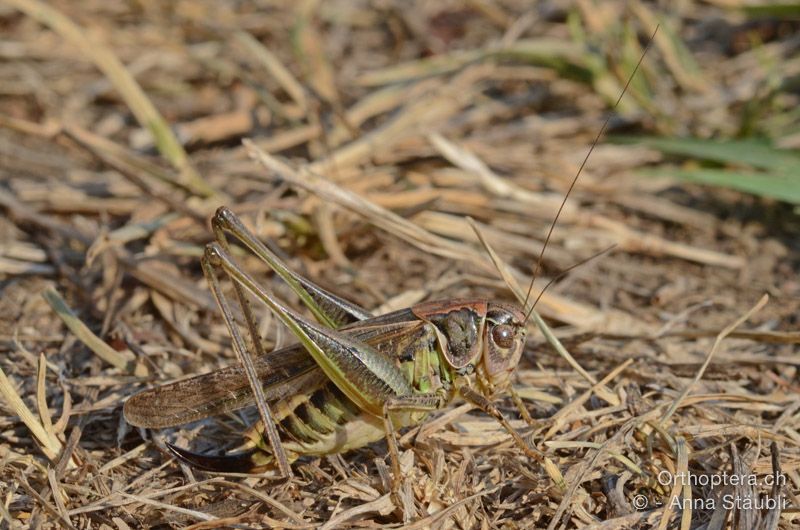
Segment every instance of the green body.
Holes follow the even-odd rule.
[[[275,463],[284,474],[292,474],[288,463],[301,455],[322,455],[346,451],[387,437],[395,475],[400,475],[393,429],[418,424],[432,411],[443,407],[458,394],[494,416],[509,429],[508,423],[486,398],[506,386],[524,347],[524,316],[519,308],[485,300],[452,300],[425,303],[379,317],[324,290],[289,269],[242,225],[230,211],[222,207],[212,221],[217,241],[207,246],[202,266],[228,326],[241,367],[231,367],[141,392],[125,402],[125,418],[133,425],[158,429],[178,425],[257,403],[262,420],[259,427],[267,436],[253,436],[257,449],[238,456],[212,458],[169,446],[176,455],[196,466],[221,471],[247,471]],[[270,294],[232,260],[225,233],[232,233],[286,281],[317,319],[317,323],[307,319]],[[263,301],[297,338],[300,344],[265,353],[244,291]],[[231,278],[255,356],[249,353],[236,316],[222,290],[216,273],[221,269]]]
[[[276,420],[281,427],[283,444],[290,461],[301,455],[324,455],[348,451],[382,439],[386,434],[382,418],[361,409],[351,400],[329,379],[320,373],[321,377],[302,393],[281,399],[271,405]],[[452,384],[453,376],[448,369],[438,345],[437,336],[432,324],[421,322],[407,309],[379,320],[383,321],[409,318],[405,322],[412,324],[414,329],[408,333],[406,326],[398,326],[406,332],[390,337],[380,334],[383,340],[374,346],[381,354],[397,358],[397,364],[413,391],[420,394],[444,392],[448,401],[452,398],[453,388]],[[415,425],[425,420],[429,412],[414,410],[401,410],[391,412],[393,425],[398,428]],[[267,453],[254,456],[254,461],[261,465],[270,465],[269,447],[263,443],[259,446]],[[263,440],[259,435],[255,440]]]
[[[386,435],[382,418],[361,409],[330,380],[300,344],[269,352],[255,360],[255,366],[275,420],[279,425],[282,442],[290,462],[303,455],[324,455],[348,451],[382,439]],[[174,426],[252,405],[253,397],[242,369],[234,366],[146,391],[135,396],[126,403],[125,412],[127,420],[133,424],[154,428]],[[434,325],[420,320],[409,309],[352,324],[342,329],[344,333],[375,348],[380,354],[393,359],[414,393],[442,392],[448,402],[454,390],[452,374],[440,348]],[[250,455],[253,468],[270,467],[273,462],[271,450],[262,437],[263,425],[259,424],[248,437],[259,450]],[[425,420],[428,411],[392,411],[392,421],[396,427],[415,425]],[[214,460],[192,462],[201,467],[213,467]]]

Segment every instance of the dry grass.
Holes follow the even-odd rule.
[[[635,175],[638,169],[666,162],[658,152],[630,145],[598,145],[553,234],[535,292],[557,273],[613,244],[615,250],[569,273],[549,289],[536,307],[554,332],[549,342],[533,330],[514,384],[535,423],[521,420],[509,396],[499,406],[548,458],[546,467],[527,459],[495,421],[458,404],[400,437],[409,485],[406,506],[397,508],[388,493],[385,443],[330,457],[300,459],[290,483],[263,477],[217,477],[183,467],[158,450],[154,437],[205,451],[234,446],[253,411],[149,435],[130,429],[121,416],[122,401],[143,387],[232,363],[229,339],[199,270],[199,256],[211,236],[207,222],[217,205],[227,204],[306,276],[371,310],[382,312],[434,298],[477,296],[514,299],[477,234],[493,249],[507,279],[525,286],[561,199],[657,21],[663,27],[610,124],[610,133],[720,137],[767,135],[778,145],[798,147],[797,23],[768,18],[746,21],[733,2],[682,3],[667,14],[644,2],[548,2],[531,9],[526,1],[378,2],[159,3],[93,2],[50,4],[17,0],[0,6],[4,34],[0,52],[0,351],[0,526],[12,528],[266,527],[545,528],[793,528],[798,524],[800,395],[797,319],[799,305],[797,217],[787,206],[719,188],[706,188]],[[758,485],[664,483],[662,471],[701,477],[757,476]],[[730,510],[723,494],[744,502],[782,496],[784,509]],[[264,310],[262,329],[270,346],[289,340]],[[260,271],[270,288],[291,299],[281,282]],[[787,480],[778,489],[764,481],[772,472]],[[548,345],[558,339],[566,349],[560,356]]]

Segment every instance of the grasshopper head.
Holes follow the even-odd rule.
[[[488,382],[495,391],[503,389],[508,385],[511,375],[517,366],[525,346],[526,329],[524,313],[518,308],[513,305],[495,302],[489,302],[487,306],[483,357],[481,366]]]
[[[417,317],[433,324],[437,329],[445,358],[449,367],[459,374],[466,375],[476,371],[486,391],[492,393],[505,387],[518,363],[524,348],[526,332],[524,313],[514,305],[482,300],[467,299],[427,302],[415,305],[412,310]]]

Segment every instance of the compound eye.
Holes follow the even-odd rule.
[[[514,342],[514,328],[506,324],[498,325],[494,327],[491,334],[493,342],[500,348],[507,349],[513,346]]]

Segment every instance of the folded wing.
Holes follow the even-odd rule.
[[[245,373],[239,365],[233,365],[212,372],[191,377],[141,392],[128,399],[124,406],[124,415],[127,422],[135,426],[158,429],[172,427],[237,410],[254,404],[254,398]],[[325,375],[304,348],[299,343],[266,354],[253,360],[257,374],[262,382],[266,399],[269,403],[288,396],[298,394],[315,387],[325,380]],[[363,321],[343,327],[340,331],[357,340],[361,340],[374,347],[412,332],[424,323],[408,312],[403,311]]]

